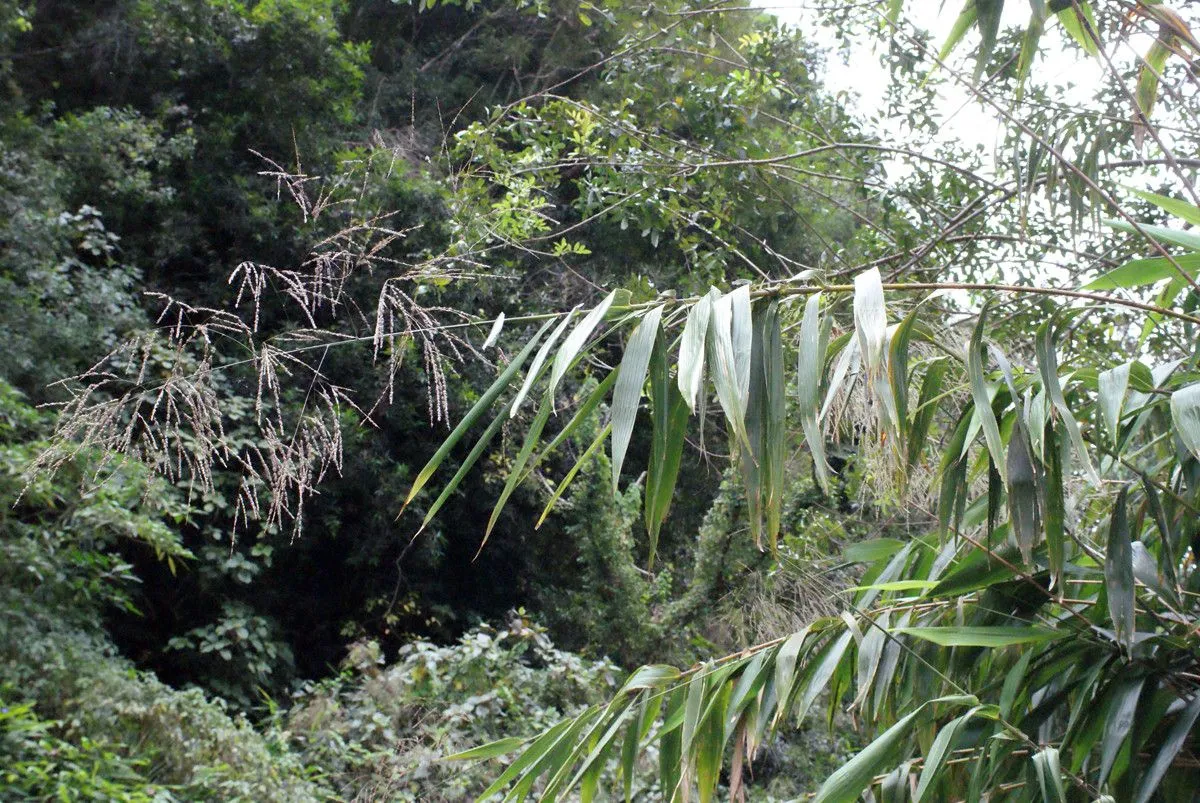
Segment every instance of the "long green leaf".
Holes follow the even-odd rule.
[[[512,379],[519,371],[546,331],[555,322],[551,319],[546,321],[493,383],[477,401],[418,474],[402,506],[402,510],[407,507],[428,481],[458,442],[509,386]]]
[[[635,329],[628,342],[620,365],[613,396],[612,419],[612,484],[615,493],[619,488],[620,474],[632,434],[655,341],[658,337],[663,307],[659,306],[650,309]]]
[[[1139,698],[1144,684],[1145,678],[1127,678],[1120,681],[1112,695],[1105,720],[1104,730],[1101,746],[1101,761],[1098,781],[1101,785],[1106,781],[1115,763],[1119,752],[1129,735],[1132,728]]]
[[[613,290],[602,301],[585,316],[566,338],[555,357],[548,385],[548,392],[553,395],[559,383],[575,360],[594,329],[604,318],[615,299],[617,291]]]
[[[428,509],[422,521],[419,532],[424,530],[457,489],[465,477],[474,466],[507,419],[507,405],[492,421],[477,441],[452,478],[445,486],[435,501]]]
[[[800,413],[803,432],[812,458],[817,478],[823,492],[829,493],[829,472],[824,450],[824,435],[819,425],[821,376],[825,358],[821,335],[820,293],[816,293],[807,299],[797,349],[797,404]]]
[[[1002,481],[1006,479],[1007,463],[997,421],[991,405],[991,400],[983,368],[983,335],[987,314],[986,304],[980,313],[967,349],[966,359],[972,397],[974,401],[975,411],[985,436],[986,445]]]
[[[900,719],[866,747],[838,769],[822,784],[814,799],[814,803],[854,803],[878,774],[888,766],[898,748],[908,736],[914,721],[933,702],[947,702],[977,704],[978,700],[968,697],[944,698],[926,703]]]
[[[1139,223],[1137,228],[1125,221],[1107,219],[1103,221],[1110,227],[1131,233],[1149,235],[1159,242],[1173,244],[1187,249],[1192,252],[1200,251],[1200,233],[1171,228],[1158,225]],[[1137,232],[1139,227],[1142,232]]]
[[[933,743],[926,755],[915,795],[913,797],[913,803],[920,803],[930,795],[938,781],[946,760],[964,726],[968,724],[973,717],[977,709],[972,709],[939,730]]]
[[[1008,506],[1012,532],[1021,551],[1025,564],[1030,565],[1039,530],[1038,523],[1039,516],[1037,482],[1027,434],[1024,423],[1018,414],[1010,437],[1007,464],[1008,482],[1007,486]]]
[[[442,761],[465,761],[491,758],[510,753],[528,741],[518,737],[506,737],[487,744],[441,758]]]
[[[678,476],[688,421],[688,410],[685,400],[675,385],[670,382],[666,357],[666,337],[661,333],[656,340],[650,366],[652,401],[652,433],[650,462],[648,467],[644,503],[644,515],[649,541],[648,566],[652,568],[662,525],[669,511]]]
[[[1077,422],[1064,397],[1058,374],[1058,367],[1051,322],[1039,328],[1036,340],[1036,349],[1041,377],[1047,396],[1066,428],[1075,454],[1093,485],[1100,485],[1100,479],[1094,467],[1085,445]]]
[[[1068,632],[1035,626],[997,626],[993,627],[975,626],[926,626],[916,627],[893,628],[893,634],[907,635],[934,643],[944,647],[975,647],[996,648],[1020,644],[1042,643],[1068,637]]]
[[[1119,493],[1113,507],[1109,530],[1104,572],[1109,611],[1117,640],[1127,648],[1131,647],[1134,628],[1134,601],[1135,589],[1133,573],[1131,539],[1126,510],[1127,487],[1123,487]]]
[[[1154,284],[1160,281],[1179,278],[1179,272],[1166,257],[1151,257],[1130,261],[1105,273],[1084,285],[1081,289],[1090,290],[1106,290],[1141,287]],[[1200,254],[1182,254],[1174,258],[1175,262],[1189,274],[1194,276],[1200,268]]]
[[[1162,741],[1158,752],[1150,766],[1142,777],[1137,790],[1135,803],[1149,803],[1177,755],[1187,740],[1200,714],[1200,695],[1195,695],[1178,717]]]

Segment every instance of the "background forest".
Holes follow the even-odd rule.
[[[367,0],[0,0],[0,800],[457,800],[496,795],[616,799],[858,800],[1189,800],[1199,765],[1190,730],[1200,713],[1193,551],[1200,442],[1196,317],[1196,43],[1185,18],[1157,4],[1033,3],[1031,10],[975,0],[933,41],[931,9],[892,3],[814,9],[793,28],[741,3]],[[824,87],[825,76],[858,70],[885,87],[874,111]],[[1064,57],[1093,71],[1083,90],[1046,73]],[[833,37],[851,63],[816,45]]]

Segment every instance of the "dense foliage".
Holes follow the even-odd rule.
[[[1196,274],[1200,261],[1193,59],[1200,51],[1186,17],[1159,4],[1036,3],[1010,28],[1001,3],[970,2],[936,42],[901,2],[810,11],[797,29],[741,4],[596,1],[196,0],[0,1],[0,609],[0,799],[455,800],[466,797],[778,799],[1177,800],[1196,785],[1196,489],[1200,460]],[[880,109],[860,112],[821,82],[879,58]],[[994,148],[975,147],[944,107],[956,93],[981,125],[997,125]],[[1063,56],[1096,72],[1094,94],[1058,83],[1041,72]],[[817,25],[841,38],[851,65],[815,45]]]

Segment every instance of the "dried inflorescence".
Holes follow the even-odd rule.
[[[344,426],[349,414],[362,423],[370,420],[349,389],[337,385],[321,370],[330,347],[371,342],[376,361],[386,368],[385,389],[371,409],[394,400],[395,381],[411,344],[417,344],[427,382],[431,422],[448,419],[445,365],[475,351],[455,331],[467,319],[462,313],[416,300],[421,285],[463,278],[465,261],[436,256],[406,263],[395,254],[408,233],[389,226],[389,216],[369,210],[366,178],[356,184],[347,176],[328,180],[283,168],[269,159],[265,175],[300,209],[302,221],[311,225],[334,207],[350,220],[333,233],[319,236],[300,266],[284,269],[245,260],[234,268],[228,279],[233,295],[227,308],[200,306],[158,293],[147,296],[161,305],[156,329],[132,336],[86,372],[59,383],[66,393],[53,443],[29,469],[29,476],[56,471],[87,449],[106,455],[92,481],[103,482],[115,460],[138,459],[169,480],[202,494],[216,491],[216,471],[234,471],[240,477],[234,513],[236,526],[289,527],[295,536],[303,529],[305,503],[328,473],[342,471]],[[263,332],[265,303],[280,304],[302,316],[305,328]],[[376,304],[365,311],[355,300],[362,290],[355,280],[383,276]],[[369,174],[370,163],[355,166]],[[393,169],[394,154],[384,169]]]

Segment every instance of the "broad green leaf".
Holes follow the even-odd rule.
[[[536,380],[541,376],[541,370],[552,349],[569,324],[573,315],[576,310],[574,309],[569,313],[565,315],[538,351],[531,364],[524,381],[513,400],[509,413],[510,418],[516,416],[522,403],[527,396]]]
[[[967,348],[966,360],[975,412],[983,430],[987,447],[993,462],[1000,474],[1003,481],[1006,477],[1006,459],[997,421],[991,405],[991,397],[984,374],[983,363],[983,335],[987,314],[986,304],[978,318],[977,323]]]
[[[1138,80],[1135,91],[1135,102],[1138,108],[1147,119],[1151,116],[1157,99],[1160,77],[1174,48],[1178,47],[1175,36],[1167,36],[1165,40],[1161,34],[1152,44],[1139,68]],[[1135,120],[1135,140],[1140,143],[1141,135],[1144,131],[1144,123],[1140,120]]]
[[[946,647],[973,647],[996,648],[1019,644],[1043,643],[1070,636],[1070,632],[1035,626],[997,626],[993,627],[975,626],[913,627],[893,628],[893,634],[907,635],[934,643]]]
[[[1142,777],[1136,793],[1135,803],[1149,803],[1164,777],[1190,735],[1200,713],[1200,695],[1195,695],[1179,715],[1162,741],[1158,752],[1150,766]]]
[[[843,593],[855,593],[866,590],[893,591],[903,591],[924,590],[936,586],[938,581],[930,580],[900,580],[890,582],[878,583],[856,586],[844,589]]]
[[[967,0],[965,6],[953,25],[938,54],[938,61],[944,61],[953,51],[973,25],[977,22],[978,14],[975,0]]]
[[[554,323],[552,319],[545,322],[487,390],[477,401],[418,474],[402,506],[402,510],[407,507],[428,481],[458,442],[509,386],[512,379],[519,371],[545,332]]]
[[[872,268],[856,275],[854,281],[854,298],[853,303],[856,334],[859,346],[869,377],[873,378],[879,375],[884,362],[887,339],[887,326],[884,297],[881,279],[878,269]]]
[[[1003,0],[974,0],[977,16],[977,21],[981,36],[981,41],[977,55],[977,62],[973,79],[978,80],[983,74],[995,46],[1003,9]]]
[[[795,721],[801,722],[818,696],[828,688],[831,679],[841,663],[852,640],[852,633],[848,630],[829,643],[813,661],[810,669],[805,675],[806,684],[803,691],[794,707]],[[782,696],[778,717],[780,721],[787,713],[784,707],[785,700]],[[779,689],[781,696],[785,690]]]
[[[1128,387],[1132,362],[1128,362],[1099,374],[1098,383],[1099,404],[1113,445],[1117,445],[1120,429],[1120,422],[1123,405]]]
[[[1157,225],[1139,223],[1137,229],[1131,224],[1124,221],[1105,219],[1106,225],[1119,230],[1141,235],[1149,235],[1159,242],[1177,245],[1193,252],[1200,251],[1200,233],[1193,231],[1188,231]]]
[[[675,801],[682,779],[682,733],[678,727],[666,731],[665,723],[683,712],[688,692],[688,687],[679,687],[673,691],[669,698],[664,717],[664,730],[659,740],[659,761],[660,787],[664,801]]]
[[[669,512],[679,474],[688,421],[688,409],[682,397],[672,386],[668,391],[669,401],[665,424],[666,432],[662,440],[654,439],[651,457],[651,468],[646,490],[646,520],[649,538],[648,566],[652,569],[661,527]]]
[[[1099,56],[1099,44],[1096,40],[1095,35],[1098,30],[1090,5],[1082,0],[1077,0],[1078,11],[1074,4],[1057,13],[1057,17],[1063,28],[1089,55],[1095,57]]]
[[[600,303],[587,314],[565,339],[554,360],[548,386],[548,392],[553,395],[559,383],[571,366],[595,328],[604,318],[614,301],[617,291],[613,290]]]
[[[1110,522],[1104,571],[1109,612],[1117,640],[1127,648],[1131,647],[1135,621],[1134,598],[1135,592],[1130,531],[1126,511],[1126,497],[1128,490],[1127,486],[1121,489],[1114,504]]]
[[[1165,210],[1174,216],[1194,225],[1200,226],[1200,208],[1186,201],[1150,192],[1134,189],[1131,191],[1143,199]]]
[[[937,410],[937,399],[942,392],[943,381],[948,368],[948,358],[939,358],[929,363],[926,368],[908,439],[907,450],[908,465],[913,466],[920,464],[922,454],[934,416]]]
[[[480,348],[486,350],[496,343],[502,331],[505,320],[505,315],[502,311],[494,321],[485,340]]]
[[[695,413],[697,397],[703,387],[706,336],[708,332],[713,300],[711,295],[705,295],[696,302],[688,314],[680,343],[677,380],[679,389],[691,412]]]
[[[1107,780],[1122,746],[1128,737],[1133,723],[1145,678],[1127,678],[1116,682],[1120,683],[1114,691],[1107,710],[1101,747],[1101,758],[1099,783],[1103,784]]]
[[[1039,43],[1044,32],[1045,20],[1041,13],[1035,11],[1031,16],[1030,21],[1022,38],[1022,44],[1018,59],[1017,71],[1018,97],[1023,96],[1024,83],[1030,72],[1033,63],[1037,56]]]
[[[621,693],[643,690],[661,688],[678,680],[681,676],[679,669],[669,665],[647,665],[636,669],[621,687]]]
[[[465,761],[491,758],[510,753],[522,745],[526,743],[527,739],[516,737],[508,737],[464,751],[443,757],[441,761]]]
[[[905,542],[892,538],[881,538],[871,540],[855,542],[847,546],[843,551],[843,557],[847,562],[856,563],[873,563],[878,560],[892,556],[902,548]]]
[[[635,329],[628,342],[620,366],[614,390],[612,413],[612,481],[614,492],[618,491],[620,474],[632,434],[655,341],[658,337],[663,307],[659,306],[649,310]]]
[[[1172,393],[1170,400],[1170,408],[1174,430],[1183,444],[1194,457],[1200,460],[1200,383],[1187,386]]]
[[[1179,278],[1179,272],[1169,259],[1160,256],[1133,260],[1105,273],[1084,285],[1083,290],[1104,290],[1133,288],[1151,285],[1164,280]],[[1174,258],[1175,262],[1190,275],[1194,276],[1200,268],[1200,254],[1182,254]]]
[[[893,407],[896,414],[897,430],[901,437],[901,448],[905,444],[908,436],[908,399],[909,387],[908,364],[909,351],[914,325],[921,307],[917,304],[896,328],[891,337],[889,348],[888,373]]]

